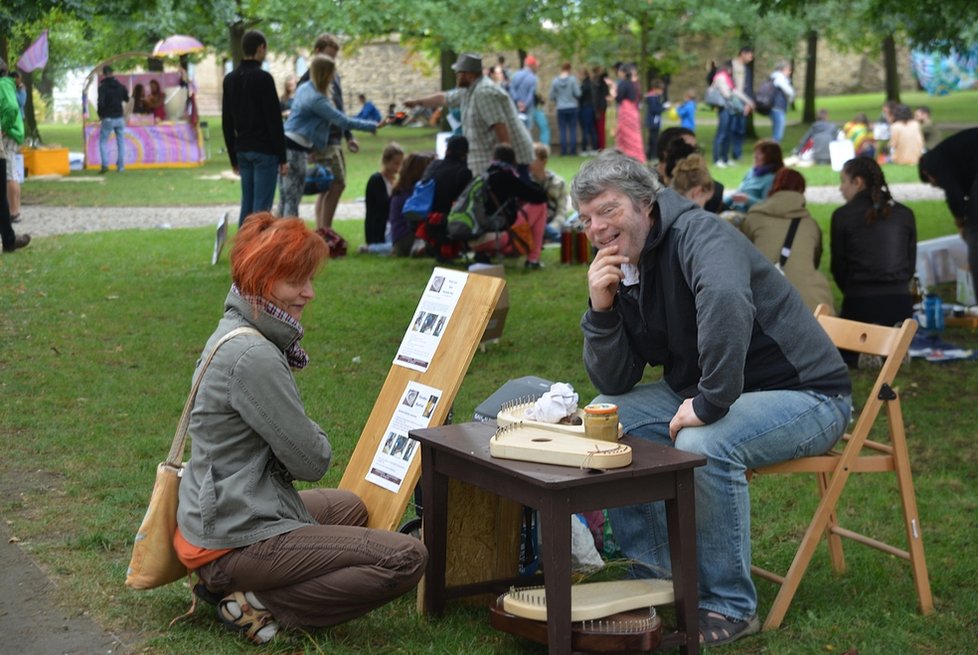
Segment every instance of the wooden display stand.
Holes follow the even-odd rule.
[[[445,423],[462,381],[505,286],[505,280],[487,275],[468,275],[467,280],[436,351],[426,371],[422,372],[397,365],[392,366],[341,480],[338,488],[354,492],[362,499],[369,513],[368,527],[389,530],[397,529],[420,477],[421,457],[416,455],[396,493],[368,481],[366,477],[385,431],[408,384],[414,382],[439,389],[443,393],[431,416],[430,426],[439,426]]]

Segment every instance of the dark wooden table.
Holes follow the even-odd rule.
[[[704,458],[630,436],[621,440],[633,448],[633,462],[627,467],[600,472],[575,468],[493,458],[489,453],[489,440],[495,431],[495,424],[475,422],[410,431],[410,436],[420,442],[422,455],[422,492],[424,511],[424,540],[429,552],[424,593],[424,609],[436,615],[442,612],[447,599],[506,588],[513,580],[469,584],[462,588],[446,588],[445,570],[447,541],[448,481],[452,477],[539,510],[542,556],[547,603],[549,654],[571,653],[571,520],[574,513],[658,500],[665,500],[669,534],[677,625],[677,631],[664,636],[660,648],[679,648],[681,653],[699,653],[697,606],[698,602],[693,469],[706,463]]]

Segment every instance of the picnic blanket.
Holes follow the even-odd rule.
[[[910,359],[921,358],[931,362],[941,362],[978,359],[978,353],[971,349],[965,349],[943,340],[939,333],[922,330],[914,335],[909,350]]]

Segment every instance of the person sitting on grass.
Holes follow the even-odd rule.
[[[534,150],[535,157],[529,168],[531,180],[544,188],[547,194],[547,223],[545,231],[545,240],[559,243],[561,231],[568,217],[569,197],[565,180],[559,175],[547,168],[550,154],[550,147],[542,143],[534,143]]]
[[[390,205],[390,195],[397,179],[397,175],[404,158],[404,151],[398,143],[391,142],[384,149],[381,159],[381,169],[370,176],[365,189],[365,216],[364,220],[365,242],[359,249],[359,253],[390,254],[392,245],[388,220]]]
[[[820,270],[823,248],[822,229],[808,211],[805,199],[806,180],[802,174],[792,169],[783,168],[776,175],[768,197],[752,206],[739,228],[772,263],[780,263],[789,229],[794,220],[798,220],[791,242],[788,246],[790,251],[782,269],[787,279],[799,292],[807,308],[813,312],[820,303],[834,308],[834,301],[828,280]]]
[[[421,179],[430,163],[435,160],[435,154],[431,152],[409,153],[403,160],[397,177],[397,181],[392,190],[389,207],[389,222],[393,256],[406,257],[412,255],[412,248],[415,242],[415,232],[418,226],[412,225],[404,214],[403,209],[407,199],[411,196],[417,182]]]
[[[917,237],[915,217],[912,209],[893,200],[882,169],[875,160],[857,156],[845,163],[840,173],[840,191],[846,203],[833,212],[830,225],[831,273],[842,294],[841,318],[889,326],[900,323],[913,315],[913,300],[909,285],[915,274]],[[856,353],[845,351],[843,356],[849,366],[857,366],[859,359]]]
[[[876,153],[876,144],[872,129],[869,124],[869,121],[865,113],[858,113],[849,121],[844,124],[842,130],[846,138],[852,142],[856,156],[863,156],[875,159]]]
[[[724,208],[736,212],[745,212],[755,203],[767,197],[775,175],[784,166],[782,151],[780,145],[772,139],[761,139],[754,145],[753,165],[748,171],[738,187],[724,198]]]
[[[487,179],[488,191],[485,210],[488,216],[500,210],[507,214],[507,225],[511,226],[511,230],[498,233],[488,233],[469,243],[478,261],[487,261],[491,252],[514,256],[525,252],[527,258],[523,267],[529,270],[538,270],[543,266],[540,261],[547,218],[546,207],[547,193],[539,184],[524,181],[517,172],[515,151],[509,144],[500,144],[494,148]],[[520,235],[525,243],[519,243],[510,237],[510,231]]]
[[[819,109],[816,120],[801,138],[793,153],[796,160],[794,165],[831,164],[830,145],[835,139],[839,129],[835,123],[829,120],[829,115],[827,109]]]
[[[221,338],[236,328],[249,327],[261,333],[236,336],[220,347],[201,379],[189,424],[191,455],[181,479],[174,546],[181,561],[201,578],[194,591],[199,598],[216,605],[218,621],[258,645],[272,640],[280,628],[315,629],[354,619],[414,588],[424,571],[428,553],[419,539],[391,531],[367,528],[368,512],[362,501],[352,492],[325,488],[296,491],[293,480],[318,481],[327,471],[333,454],[325,431],[306,414],[293,374],[310,362],[301,345],[303,309],[315,298],[314,277],[329,254],[325,241],[297,218],[278,219],[267,211],[248,216],[237,235],[230,255],[232,284],[223,306],[223,316],[204,348],[197,368]]]
[[[703,208],[714,195],[714,188],[715,184],[711,176],[704,159],[700,154],[690,154],[676,163],[672,171],[671,187],[681,195]]]

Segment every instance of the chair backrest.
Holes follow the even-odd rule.
[[[905,319],[901,325],[894,327],[888,327],[840,318],[832,315],[827,305],[819,304],[815,311],[816,319],[838,348],[866,354],[884,357],[882,367],[867,401],[861,412],[852,433],[864,435],[868,433],[884,400],[892,393],[890,387],[906,355],[918,324],[912,319]]]

